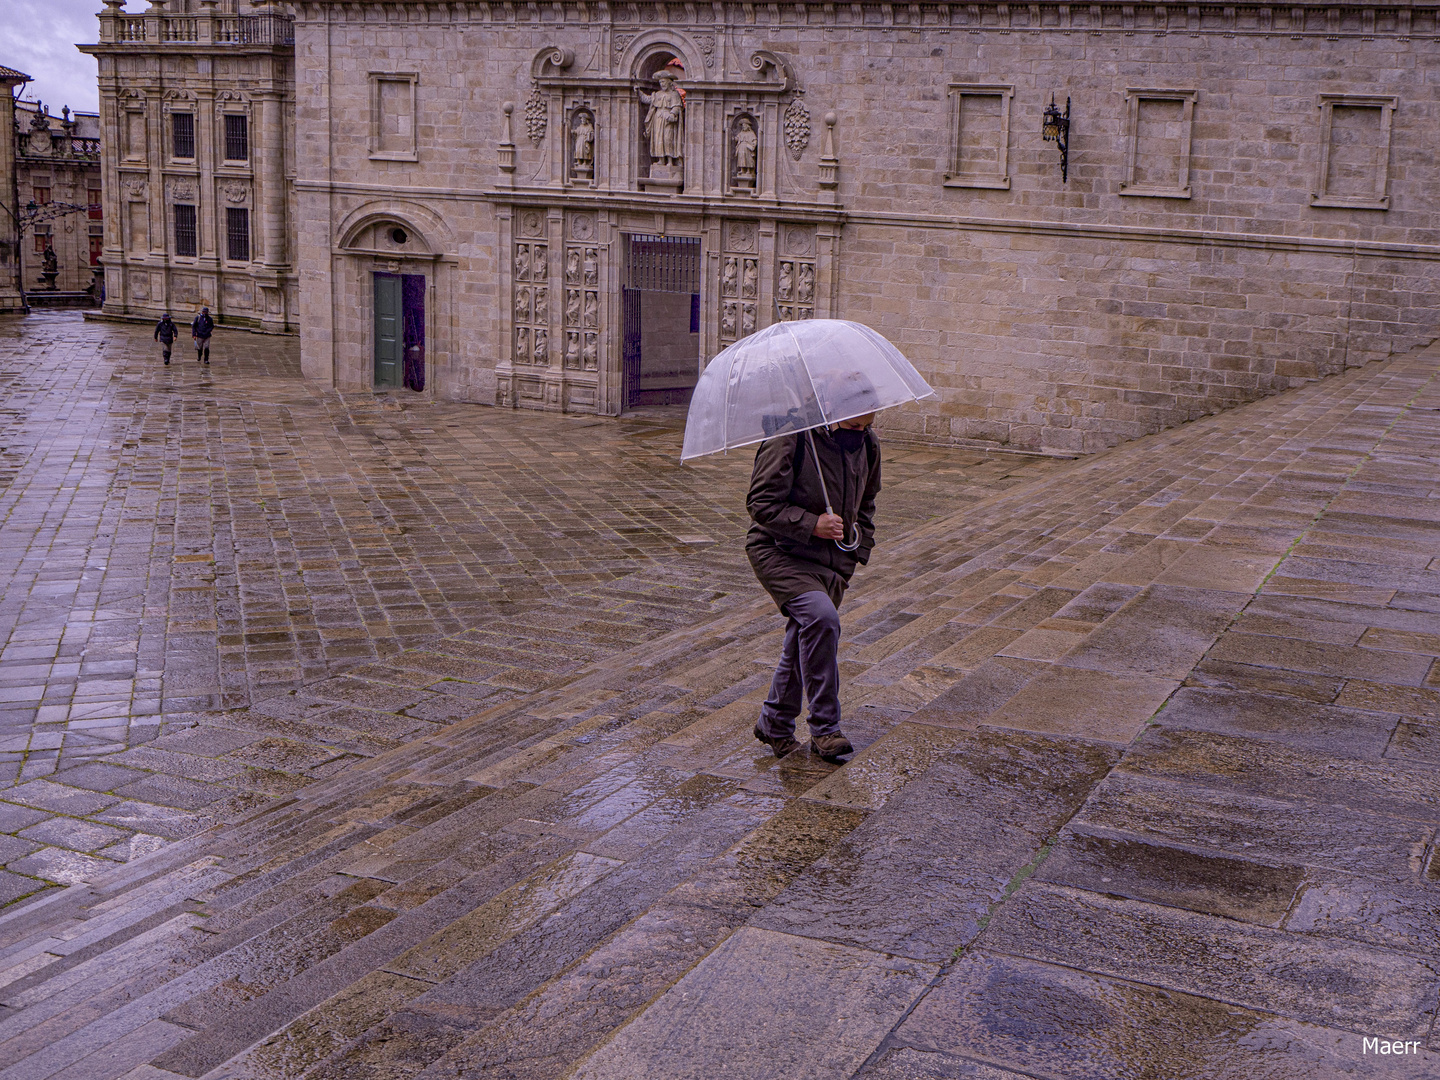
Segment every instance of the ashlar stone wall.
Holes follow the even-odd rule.
[[[866,321],[898,343],[939,390],[939,399],[885,415],[892,436],[1083,453],[1434,339],[1440,237],[1433,135],[1439,118],[1436,7],[980,4],[385,4],[310,0],[296,5],[297,192],[303,362],[308,376],[354,390],[371,385],[374,272],[427,275],[428,393],[463,401],[615,413],[624,408],[620,293],[627,235],[694,236],[702,240],[701,347],[704,356],[777,317],[834,316]],[[685,162],[673,175],[650,163],[638,98],[667,57],[685,65]],[[1042,139],[1042,114],[1052,98],[1070,117],[1067,180],[1056,144]],[[756,176],[746,184],[736,171],[741,117],[758,133]],[[577,168],[574,135],[582,119],[594,128],[593,158]]]

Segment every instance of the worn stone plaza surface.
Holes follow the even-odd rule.
[[[79,883],[132,856],[247,811],[339,769],[547,684],[579,665],[756,594],[737,543],[748,523],[743,506],[749,454],[679,468],[678,414],[653,414],[615,423],[430,404],[413,397],[343,399],[300,381],[293,342],[222,333],[206,370],[181,346],[167,369],[148,331],[91,325],[72,317],[38,317],[5,326],[5,491],[0,496],[0,558],[6,590],[0,605],[0,904],[56,883]],[[1039,459],[891,449],[885,507],[892,531],[1055,466]]]
[[[872,1078],[1440,1076],[1436,1034],[1440,791],[1434,745],[1440,714],[1440,347],[1364,367],[1080,462],[1026,462],[1018,479],[971,465],[897,464],[891,529],[842,611],[845,726],[859,752],[841,768],[798,753],[778,763],[749,735],[782,628],[773,608],[746,583],[737,551],[743,455],[673,483],[716,515],[705,551],[636,557],[628,576],[486,611],[495,638],[468,631],[380,648],[358,669],[286,692],[223,711],[196,708],[151,744],[225,765],[264,738],[325,746],[328,717],[405,717],[451,660],[529,674],[459,716],[314,776],[293,765],[296,789],[66,890],[56,890],[0,913],[0,1080],[209,1077],[863,1077]],[[261,379],[265,343],[229,370],[231,398],[201,387],[198,371],[143,373],[122,334],[71,413],[108,411],[122,452],[140,381],[191,380],[170,408],[263,410],[263,386],[289,386],[317,446],[366,408],[413,424],[420,415],[464,418],[456,454],[505,439],[506,414],[432,406],[395,412]],[[673,427],[662,421],[555,421],[555,441],[583,454],[576,435],[647,459],[657,504]],[[322,485],[336,489],[380,467],[385,443],[355,439],[355,457]],[[931,517],[948,475],[966,504]],[[237,476],[264,456],[241,439]],[[23,809],[25,782],[0,797]],[[56,502],[85,489],[56,482]]]

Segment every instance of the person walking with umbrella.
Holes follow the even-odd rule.
[[[752,568],[787,620],[780,660],[753,734],[780,758],[800,747],[794,735],[803,700],[809,703],[810,752],[831,761],[854,751],[841,729],[837,651],[840,635],[838,609],[855,568],[867,561],[874,542],[874,511],[881,478],[879,441],[871,427],[877,411],[935,394],[896,347],[870,328],[844,320],[815,319],[775,324],[726,348],[706,367],[692,395],[681,460],[759,443],[747,503],[752,522],[745,546]]]
[[[154,331],[154,340],[161,342],[164,364],[168,366],[171,362],[173,344],[178,336],[178,328],[167,310],[162,316]]]
[[[752,521],[745,550],[756,576],[787,620],[780,659],[753,734],[780,758],[798,748],[795,732],[803,697],[809,701],[810,750],[819,757],[832,760],[854,751],[840,727],[838,648],[841,629],[837,610],[856,567],[867,562],[874,539],[874,503],[881,486],[880,444],[872,428],[873,412],[821,429],[818,439],[810,432],[784,435],[759,444],[747,504]],[[827,491],[834,490],[839,506],[831,506]],[[853,533],[854,543],[845,542],[847,530]]]

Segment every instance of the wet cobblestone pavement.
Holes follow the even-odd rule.
[[[56,883],[76,884],[123,860],[247,811],[340,768],[548,683],[575,665],[756,592],[735,542],[743,534],[748,455],[736,454],[686,468],[677,465],[679,412],[660,409],[618,421],[428,403],[411,395],[340,397],[304,385],[293,339],[221,333],[208,369],[178,348],[168,368],[144,329],[85,321],[69,314],[0,322],[0,447],[0,581],[0,904]],[[892,531],[1055,465],[1054,461],[891,448],[886,510]]]
[[[336,659],[231,708],[187,709],[118,759],[74,766],[136,770],[69,787],[64,770],[0,791],[6,811],[87,827],[137,827],[105,816],[168,805],[175,837],[156,851],[0,911],[0,1080],[705,1078],[1329,1080],[1340,1077],[1439,1077],[1440,815],[1440,347],[1288,392],[1080,462],[999,460],[891,448],[888,535],[843,608],[842,701],[856,756],[839,768],[800,751],[778,763],[750,734],[782,624],[748,579],[737,545],[744,460],[692,475],[673,468],[674,421],[661,416],[601,424],[483,412],[476,447],[515,438],[531,462],[574,432],[632,462],[686,523],[633,544],[624,576],[559,583],[543,595],[487,596],[474,624]],[[350,423],[351,403],[326,400],[309,440]],[[139,783],[195,795],[197,807],[121,795]],[[83,791],[105,804],[51,816],[41,801]],[[717,542],[687,554],[691,520]],[[365,473],[362,453],[336,476]],[[80,499],[56,481],[52,500]]]

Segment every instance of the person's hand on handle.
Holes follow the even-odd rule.
[[[820,516],[813,531],[813,535],[818,538],[838,541],[844,539],[844,526],[843,519],[838,515],[831,513],[825,513]]]

